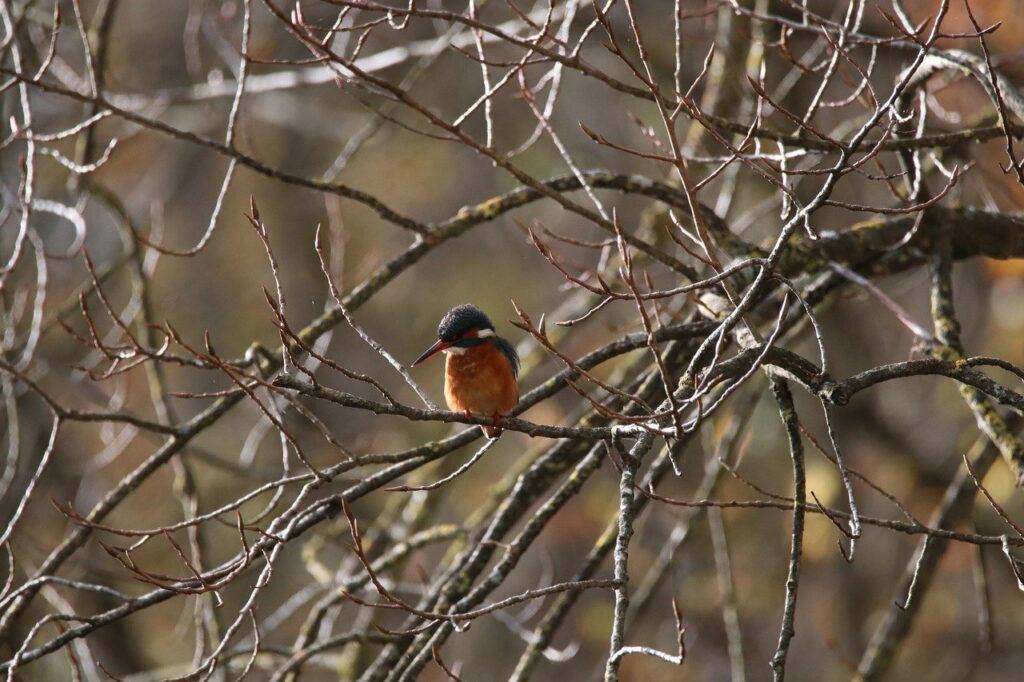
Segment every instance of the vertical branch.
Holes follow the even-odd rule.
[[[745,672],[742,633],[740,628],[738,608],[725,529],[720,508],[708,508],[707,513],[712,542],[722,608],[723,621],[728,641],[728,650],[732,682],[745,682],[746,678]]]
[[[791,455],[794,479],[794,498],[791,548],[786,586],[786,596],[778,644],[770,663],[774,679],[778,682],[785,678],[786,659],[791,642],[795,634],[795,617],[804,529],[806,498],[806,478],[803,446],[799,431],[799,424],[789,387],[785,381],[772,380],[771,389],[779,407],[780,416],[784,425]]]
[[[624,646],[626,618],[629,603],[628,578],[628,562],[629,544],[634,531],[633,524],[635,513],[633,504],[635,495],[634,482],[641,458],[650,448],[653,443],[653,436],[649,433],[642,433],[630,451],[621,450],[622,460],[622,470],[619,489],[619,501],[618,530],[613,557],[615,579],[619,584],[615,591],[615,602],[609,653],[604,676],[605,682],[616,682],[619,678],[620,651]]]
[[[987,578],[984,551],[983,547],[974,547],[972,553],[972,581],[975,593],[977,613],[977,646],[979,654],[986,654],[993,650],[994,644],[994,636],[991,609],[991,593]]]
[[[28,133],[25,140],[25,150],[21,165],[22,180],[18,200],[20,204],[20,216],[17,233],[8,260],[0,266],[0,292],[4,289],[8,277],[18,266],[29,231],[30,221],[34,204],[33,197],[36,183],[35,170],[36,145],[34,139],[33,116],[28,87],[24,81],[18,81],[18,88],[22,118],[20,123],[12,116],[12,126],[20,126],[21,130]],[[22,71],[22,57],[17,34],[17,25],[9,3],[5,1],[0,3],[0,19],[5,33],[3,50],[10,55],[14,69],[18,72]]]
[[[961,326],[956,314],[953,297],[952,264],[952,247],[947,234],[942,234],[930,263],[931,287],[931,306],[936,338],[943,345],[932,351],[937,357],[954,362],[963,362],[964,350],[960,335]],[[973,413],[979,429],[992,440],[1012,470],[1019,486],[1024,482],[1024,443],[1008,429],[1005,421],[986,396],[978,389],[962,384],[957,384],[961,395]]]
[[[93,16],[93,28],[84,32],[83,39],[84,58],[88,67],[90,86],[95,95],[102,96],[106,83],[106,65],[109,52],[109,35],[120,0],[101,0],[96,6]],[[96,132],[94,126],[90,126],[76,139],[75,160],[78,165],[84,164],[93,157],[96,144]],[[87,112],[89,117],[99,114],[99,106],[95,103],[88,105]],[[74,2],[73,6],[77,22],[81,25],[79,2]],[[82,179],[82,175],[72,174],[71,179],[72,188]]]

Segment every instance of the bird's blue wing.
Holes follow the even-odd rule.
[[[509,360],[513,370],[514,375],[517,377],[519,372],[520,362],[518,354],[512,344],[503,338],[499,337],[495,337],[495,342],[498,348],[507,358]]]

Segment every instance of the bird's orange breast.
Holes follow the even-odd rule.
[[[467,410],[473,413],[489,416],[496,414],[504,415],[510,412],[518,402],[518,387],[510,361],[492,342],[469,348],[464,354],[448,354],[446,361],[445,396],[448,407],[453,410],[462,412]]]

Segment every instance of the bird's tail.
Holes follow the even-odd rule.
[[[496,439],[500,436],[502,432],[502,428],[494,426],[485,426],[484,430],[487,436],[492,439]]]

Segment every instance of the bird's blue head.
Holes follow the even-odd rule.
[[[508,359],[512,367],[513,374],[518,374],[519,360],[513,347],[505,340],[495,335],[493,324],[484,312],[470,304],[462,304],[450,310],[442,319],[438,327],[438,340],[412,363],[416,365],[445,350],[452,348],[455,353],[459,348],[466,349],[492,341]]]
[[[483,311],[470,304],[462,304],[450,310],[442,319],[438,327],[438,338],[449,343],[453,343],[464,337],[467,333],[474,329],[479,330],[494,330],[494,325]]]

